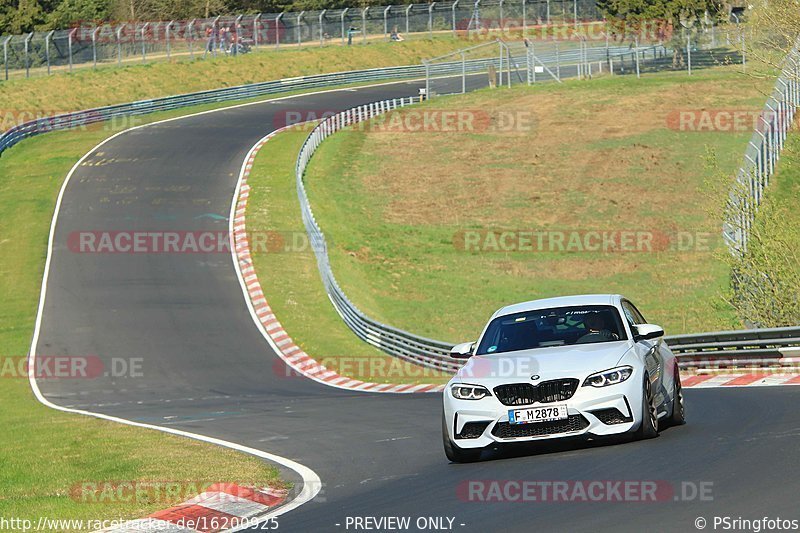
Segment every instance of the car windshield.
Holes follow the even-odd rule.
[[[610,342],[628,339],[619,312],[613,305],[594,305],[592,306],[578,306],[541,309],[498,317],[489,324],[476,352],[479,355],[567,345]]]

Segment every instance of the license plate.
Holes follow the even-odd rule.
[[[568,417],[567,408],[567,404],[558,404],[550,406],[529,408],[513,410],[509,410],[508,414],[509,418],[509,423],[514,424],[523,424],[549,421],[567,419]]]

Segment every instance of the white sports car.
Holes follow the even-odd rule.
[[[538,300],[504,307],[494,313],[477,342],[460,344],[451,349],[451,357],[469,359],[450,381],[444,390],[443,439],[447,458],[458,463],[478,460],[483,449],[490,445],[571,437],[594,438],[627,434],[635,438],[651,438],[658,435],[659,424],[684,424],[684,404],[676,358],[662,338],[663,328],[648,323],[632,303],[620,295],[585,295]]]

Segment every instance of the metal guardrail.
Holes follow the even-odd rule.
[[[327,294],[340,316],[357,336],[388,354],[426,366],[454,371],[461,365],[446,356],[453,343],[425,338],[381,323],[365,315],[349,300],[337,283],[331,268],[325,237],[313,214],[303,180],[306,168],[315,151],[328,136],[351,125],[414,103],[413,98],[380,101],[347,110],[320,122],[310,133],[299,152],[295,168],[296,186],[304,224],[314,249],[319,269]],[[710,366],[715,367],[779,366],[797,361],[783,356],[781,349],[800,347],[800,327],[704,333],[693,335],[666,336],[665,340],[678,358],[680,367]],[[659,46],[646,48],[653,51],[654,59],[658,57],[658,50],[666,54],[666,49]],[[634,53],[641,53],[644,49],[635,49]]]
[[[116,118],[140,115],[204,104],[241,100],[282,93],[312,89],[392,80],[425,78],[425,68],[420,65],[408,65],[297,77],[214,90],[211,90],[102,107],[28,121],[11,128],[0,135],[0,154],[25,138],[52,131],[76,128]],[[445,76],[461,72],[462,64],[460,62],[437,65],[434,71],[436,75]],[[472,73],[486,69],[490,60],[472,62],[468,67]]]

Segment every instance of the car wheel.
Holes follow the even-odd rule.
[[[442,417],[442,427],[443,443],[446,457],[452,462],[461,463],[466,463],[478,461],[483,450],[482,448],[472,449],[464,449],[457,446],[449,437],[446,419],[443,412]]]
[[[658,427],[657,408],[649,376],[645,375],[642,399],[642,421],[636,433],[636,439],[648,439],[658,436]]]
[[[675,376],[673,388],[672,407],[672,411],[669,420],[670,425],[682,425],[686,423],[685,416],[685,407],[680,376],[677,366],[675,369]]]

